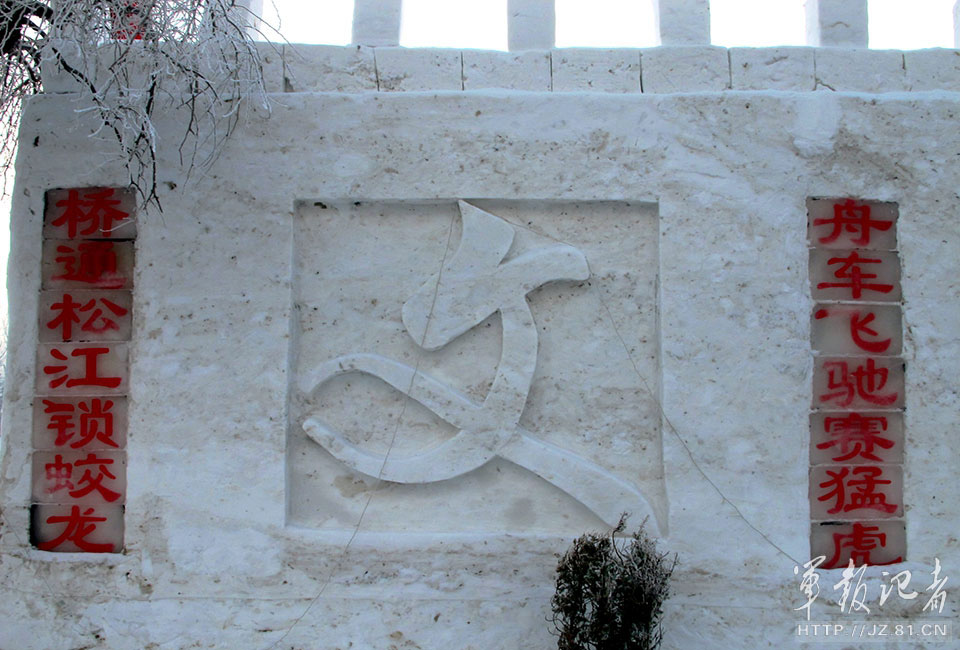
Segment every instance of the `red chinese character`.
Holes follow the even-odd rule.
[[[55,539],[37,545],[38,549],[48,551],[53,550],[66,541],[71,541],[81,550],[89,552],[110,552],[114,546],[109,543],[95,543],[87,541],[86,537],[95,531],[98,523],[106,521],[106,517],[95,517],[93,508],[87,508],[82,515],[79,506],[73,505],[69,516],[52,516],[46,519],[46,523],[50,524],[63,523],[67,524],[61,534]]]
[[[43,413],[51,415],[50,422],[46,428],[56,432],[55,446],[63,446],[73,437],[75,425],[73,421],[74,407],[70,404],[59,403],[44,399],[43,402],[45,408]]]
[[[79,190],[73,189],[69,190],[67,198],[57,202],[56,207],[64,209],[61,215],[50,224],[54,226],[67,225],[69,239],[74,239],[78,234],[78,226],[84,224],[90,224],[79,231],[81,236],[97,233],[110,233],[114,227],[114,222],[119,222],[128,218],[130,215],[113,207],[121,204],[121,200],[112,198],[115,189],[108,188],[97,192],[86,192],[81,199]]]
[[[863,334],[875,337],[879,336],[878,332],[869,327],[869,324],[875,320],[875,313],[869,312],[866,316],[861,319],[860,313],[852,313],[851,318],[850,327],[851,337],[855,344],[862,349],[868,352],[876,354],[882,354],[890,347],[892,340],[891,338],[875,341],[869,341],[864,338]]]
[[[877,532],[881,529],[877,526],[865,526],[859,523],[854,523],[852,533],[848,534],[837,533],[833,534],[834,556],[822,566],[826,569],[835,568],[838,564],[844,549],[851,549],[850,558],[856,566],[872,564],[869,552],[879,547],[885,547],[886,541],[886,534]],[[890,564],[903,561],[901,556],[883,564]]]
[[[114,26],[114,37],[118,40],[143,40],[145,33],[145,28],[148,18],[148,9],[139,6],[138,2],[131,0],[121,4],[119,10],[111,8],[111,16]]]
[[[111,410],[114,403],[109,400],[102,401],[96,398],[89,401],[81,401],[78,405],[81,411],[79,433],[79,440],[70,446],[74,448],[79,448],[96,439],[115,448],[119,446],[113,439],[113,419]]]
[[[53,463],[49,463],[45,464],[45,473],[47,482],[52,481],[53,485],[47,488],[47,492],[51,494],[62,489],[73,490],[75,487],[71,480],[73,466],[69,463],[64,463],[61,455],[57,454]]]
[[[833,462],[843,462],[858,456],[878,462],[884,461],[873,453],[875,445],[887,450],[894,446],[894,442],[878,434],[887,429],[887,420],[886,416],[864,417],[857,413],[852,413],[843,417],[825,417],[823,423],[824,431],[830,434],[832,439],[815,445],[819,449],[828,449],[840,445],[840,455],[832,458]]]
[[[100,334],[109,330],[119,330],[119,326],[116,321],[109,317],[104,315],[104,310],[97,306],[98,300],[110,312],[119,317],[127,314],[128,310],[105,298],[90,299],[86,304],[74,301],[70,294],[64,294],[62,301],[51,305],[51,310],[58,313],[53,319],[46,323],[47,328],[53,330],[60,328],[61,338],[65,342],[71,340],[73,332],[72,325],[81,323],[80,313],[90,313],[80,327],[80,331]]]
[[[68,365],[44,366],[44,373],[48,375],[59,375],[50,381],[49,388],[56,388],[65,383],[67,388],[78,386],[98,386],[110,388],[114,388],[120,385],[122,378],[118,377],[98,377],[98,357],[109,352],[109,348],[103,347],[93,347],[89,348],[76,348],[71,352],[71,357],[85,357],[85,376],[76,378],[69,378]],[[51,348],[50,353],[54,359],[65,362],[69,359],[65,354],[56,348]]]
[[[847,361],[832,361],[823,363],[823,367],[828,373],[828,390],[834,390],[838,392],[822,394],[818,399],[822,402],[827,402],[831,400],[837,400],[837,406],[845,407],[850,405],[857,396],[866,401],[881,406],[892,405],[897,399],[899,393],[895,392],[883,395],[878,393],[887,383],[889,372],[887,368],[878,368],[872,358],[868,358],[865,365],[857,365],[854,371],[850,372]]]
[[[112,502],[120,498],[121,494],[110,489],[103,485],[104,479],[116,480],[117,477],[110,472],[107,466],[113,464],[115,460],[108,458],[99,458],[91,452],[85,459],[77,461],[73,464],[77,467],[93,465],[98,467],[96,477],[90,469],[86,469],[78,482],[78,486],[84,485],[68,493],[72,498],[80,498],[96,490],[107,502]]]
[[[832,226],[832,231],[829,235],[819,238],[819,243],[828,244],[836,241],[844,230],[850,233],[859,233],[859,237],[851,239],[851,243],[856,246],[869,246],[871,229],[886,231],[892,227],[892,221],[870,219],[871,208],[867,205],[858,204],[852,200],[848,199],[842,204],[835,204],[833,208],[834,216],[830,218],[815,219],[812,224],[816,226],[828,224]]]
[[[833,514],[861,509],[873,509],[890,514],[897,510],[897,505],[886,503],[886,494],[876,491],[878,485],[892,484],[890,480],[880,479],[882,468],[873,466],[860,466],[853,469],[852,474],[861,476],[860,480],[846,480],[851,470],[845,466],[836,472],[827,469],[826,472],[831,479],[819,484],[820,488],[833,490],[817,498],[820,502],[835,499],[834,505],[826,512]],[[854,488],[853,492],[847,492],[847,488]]]
[[[78,406],[80,411],[79,428],[74,418],[76,410],[72,404],[56,402],[44,399],[43,403],[45,407],[44,413],[52,416],[46,428],[56,432],[55,446],[65,446],[75,435],[79,434],[78,439],[69,445],[73,449],[79,449],[96,440],[115,448],[119,447],[118,443],[112,439],[114,434],[112,408],[114,404],[111,400],[103,400],[95,398],[88,401],[79,401]]]
[[[843,280],[849,280],[849,282],[830,283],[822,282],[817,285],[817,289],[836,288],[850,288],[853,299],[860,299],[864,290],[888,293],[894,289],[893,285],[874,283],[864,283],[864,280],[876,279],[878,274],[865,273],[859,266],[866,264],[882,264],[882,259],[861,258],[856,250],[847,257],[836,257],[828,259],[828,265],[841,264],[840,268],[834,271],[834,277]]]
[[[81,313],[91,312],[90,317],[81,325],[81,330],[87,332],[102,333],[108,330],[119,330],[119,324],[108,316],[104,316],[103,310],[96,306],[97,300],[110,312],[119,317],[126,315],[128,310],[105,298],[90,299],[85,305],[80,308]]]
[[[55,258],[56,263],[62,264],[63,274],[52,276],[53,280],[73,281],[96,285],[102,288],[121,288],[124,283],[124,278],[117,276],[117,258],[113,242],[109,241],[87,241],[78,243],[75,247],[64,245],[57,246],[57,252],[62,254]]]
[[[861,316],[861,312],[854,312],[850,314],[850,332],[852,341],[860,348],[868,352],[875,354],[881,354],[889,348],[892,342],[890,338],[884,340],[874,341],[867,340],[864,335],[875,336],[879,336],[878,332],[868,326],[876,319],[875,313],[867,311],[866,316]],[[819,309],[815,314],[815,318],[819,320],[829,317],[830,313],[828,309]]]
[[[60,328],[62,341],[70,341],[72,334],[72,327],[74,323],[80,323],[80,318],[77,312],[78,308],[81,307],[81,303],[75,302],[70,294],[64,294],[62,301],[51,305],[51,310],[58,313],[56,317],[45,324],[47,328],[53,330]]]

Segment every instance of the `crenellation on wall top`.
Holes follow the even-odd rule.
[[[953,5],[956,50],[939,48],[905,51],[868,49],[868,0],[804,0],[808,46],[749,47],[722,48],[711,44],[709,0],[651,0],[660,46],[645,48],[556,48],[556,0],[507,0],[508,51],[447,48],[408,48],[399,46],[404,0],[354,0],[351,46],[259,43],[266,92],[347,92],[461,91],[489,89],[531,91],[644,93],[648,94],[737,91],[828,91],[870,93],[917,91],[960,91],[960,0]],[[45,59],[42,74],[45,93],[69,93],[81,90],[70,76]],[[260,14],[262,0],[237,0],[254,18]]]
[[[402,4],[402,0],[355,0],[352,27],[352,40],[355,45],[378,46],[395,46],[399,45]]]
[[[954,44],[954,47],[960,48],[960,0],[958,0],[953,7]]]
[[[653,5],[657,29],[661,45],[694,45],[710,43],[710,11],[709,0],[654,0]]]
[[[466,49],[306,45],[296,44],[283,46],[283,66],[270,66],[268,75],[282,75],[282,79],[267,78],[270,89],[284,88],[286,92],[341,92],[472,91],[494,89],[521,91],[667,94],[672,93],[746,91],[886,93],[912,91],[936,91],[960,92],[960,50],[938,48],[912,51],[825,47],[726,48],[706,45],[666,46],[651,48],[567,48],[513,52]]]
[[[651,94],[740,91],[770,91],[793,92],[822,91],[873,93],[937,91],[960,92],[960,50],[939,48],[906,51],[857,48],[792,46],[752,48],[744,47],[726,48],[707,45],[663,46],[648,48],[561,48],[507,52],[495,50],[314,45],[313,44],[261,44],[266,92],[333,92],[337,93],[504,90],[546,92],[636,93]],[[46,93],[69,93],[83,90],[67,75],[49,66],[42,71]]]
[[[804,0],[806,31],[806,45],[816,47],[867,47],[869,39],[868,0]],[[710,0],[650,0],[658,45],[711,45]],[[556,22],[556,0],[506,0],[508,47],[509,51],[542,50],[555,48]],[[352,28],[352,44],[372,46],[398,46],[404,0],[355,0]],[[954,45],[960,49],[960,0],[953,6]],[[241,0],[255,8],[263,0]]]
[[[868,44],[868,21],[867,0],[805,0],[807,43],[814,46],[865,48]]]

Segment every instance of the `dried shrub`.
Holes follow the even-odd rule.
[[[626,513],[609,534],[586,534],[577,539],[558,563],[556,592],[552,600],[553,623],[559,635],[558,650],[646,650],[658,647],[662,638],[661,629],[662,604],[668,594],[669,581],[677,560],[657,552],[655,542],[645,534],[642,523],[637,531],[626,537],[617,538],[626,528]]]

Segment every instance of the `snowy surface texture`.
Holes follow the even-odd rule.
[[[27,539],[43,193],[47,188],[122,185],[125,178],[68,93],[38,97],[27,106],[14,196],[10,336],[0,469],[0,648],[125,648],[398,648],[502,650],[555,648],[547,620],[557,557],[577,535],[606,525],[581,496],[534,472],[535,457],[495,455],[475,470],[431,482],[380,481],[328,451],[303,425],[310,417],[338,426],[350,444],[381,455],[393,440],[404,458],[441,445],[459,430],[411,402],[405,427],[390,426],[408,398],[377,381],[346,384],[347,374],[311,393],[310,371],[341,355],[365,351],[423,368],[474,402],[483,401],[501,358],[502,318],[493,310],[465,332],[453,318],[439,341],[422,330],[421,307],[404,307],[453,256],[464,229],[458,199],[508,222],[515,236],[506,251],[502,233],[477,248],[506,254],[481,266],[458,266],[461,277],[537,283],[524,298],[537,327],[538,353],[503,381],[515,390],[533,372],[520,418],[508,424],[596,466],[645,495],[663,548],[680,554],[665,623],[665,649],[778,648],[794,644],[803,599],[793,567],[809,559],[810,299],[805,201],[810,196],[855,197],[898,202],[907,398],[904,468],[908,563],[921,590],[937,557],[946,576],[960,571],[955,486],[960,303],[960,176],[956,55],[946,50],[926,56],[868,52],[850,64],[875,76],[851,75],[822,49],[763,53],[705,48],[701,75],[691,47],[635,52],[643,79],[658,65],[662,95],[641,86],[633,62],[612,54],[477,55],[304,48],[307,55],[271,69],[290,78],[269,115],[250,113],[210,173],[183,179],[173,137],[164,137],[160,178],[164,214],[143,214],[138,227],[130,388],[125,552],[108,556],[51,555],[30,549]],[[590,276],[523,257],[550,245],[588,262]],[[895,597],[881,610],[883,619],[919,618],[920,600],[898,604]],[[840,617],[829,574],[813,620]],[[174,133],[178,114],[167,111],[156,126],[161,134]],[[500,305],[502,294],[483,286],[480,303]],[[956,602],[949,590],[943,617],[956,622]],[[510,71],[493,72],[499,57]],[[445,315],[464,313],[454,301]]]

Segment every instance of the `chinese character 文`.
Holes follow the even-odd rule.
[[[129,219],[130,214],[116,208],[123,203],[119,198],[114,198],[115,191],[112,187],[90,190],[69,189],[67,197],[56,202],[56,207],[62,209],[61,214],[51,221],[51,225],[57,227],[66,226],[68,238],[73,239],[79,236],[83,237],[91,235],[110,234],[117,224]]]
[[[855,236],[850,238],[850,243],[856,247],[869,247],[871,240],[871,230],[888,231],[893,225],[893,221],[888,220],[871,219],[871,207],[848,198],[843,204],[838,203],[833,205],[833,218],[820,218],[812,220],[814,226],[829,226],[832,230],[826,235],[818,238],[819,244],[830,244],[836,242],[844,232]]]

